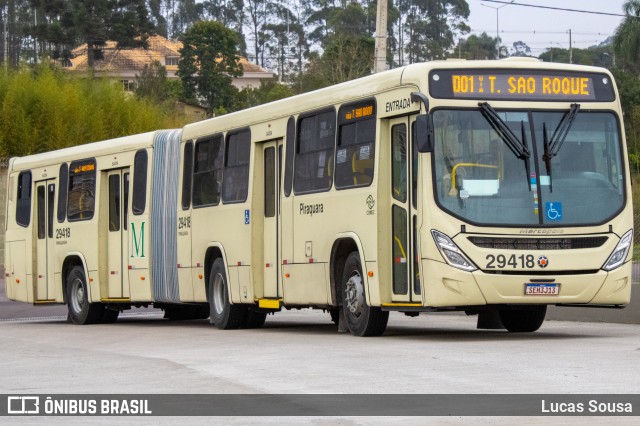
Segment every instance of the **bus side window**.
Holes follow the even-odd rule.
[[[404,203],[407,199],[407,176],[406,163],[407,145],[406,143],[407,131],[405,123],[392,126],[392,181],[393,185],[392,192],[393,197],[397,200]]]
[[[376,125],[374,100],[341,106],[339,113],[339,128],[338,145],[336,153],[336,188],[341,189],[371,185],[373,179],[375,159],[375,137]]]
[[[185,145],[184,149],[183,168],[182,202],[182,210],[189,210],[191,203],[191,199],[193,163],[193,143],[189,140]]]
[[[129,202],[129,197],[130,177],[130,173],[126,172],[128,173],[124,173],[123,178],[124,187],[123,190],[123,201],[124,207],[123,212],[124,210],[123,217],[123,229],[126,230],[128,229]]]
[[[331,188],[332,182],[333,155],[335,140],[336,115],[333,109],[302,118],[298,122],[298,133],[296,141],[297,145],[294,168],[294,190],[296,194],[326,191]]]
[[[65,221],[67,214],[67,208],[68,186],[68,177],[69,172],[67,163],[62,163],[59,174],[59,184],[58,203],[57,214],[58,222],[61,223]]]
[[[246,201],[248,195],[249,165],[251,142],[250,132],[248,129],[237,133],[227,135],[225,155],[225,166],[223,176],[223,188],[222,199],[225,204],[232,203],[242,202]]]
[[[293,178],[295,138],[295,121],[294,117],[290,117],[287,124],[286,141],[286,151],[284,179],[284,193],[286,197],[290,196],[292,189]]]
[[[96,166],[95,160],[83,160],[70,163],[68,200],[67,207],[67,219],[70,221],[87,220],[93,218],[95,207]]]
[[[193,167],[192,194],[192,199],[193,207],[197,207],[218,205],[220,201],[220,193],[222,181],[223,161],[223,138],[221,133],[213,137],[203,140],[197,141],[195,145],[195,153]]]
[[[46,218],[45,191],[45,186],[38,186],[37,189],[37,235],[38,239],[44,239],[46,235],[45,233],[46,227],[45,223]]]
[[[143,149],[136,152],[134,159],[132,209],[133,215],[139,215],[144,213],[146,205],[147,179],[147,169],[148,159],[146,150]]]
[[[21,226],[26,227],[30,225],[31,202],[31,174],[30,170],[25,172],[21,172],[18,177],[17,197],[16,210],[16,222]]]

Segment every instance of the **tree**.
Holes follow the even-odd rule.
[[[220,108],[230,110],[233,106],[233,98],[237,91],[232,84],[232,77],[239,77],[243,73],[238,50],[239,38],[236,32],[225,27],[221,23],[213,21],[199,21],[185,31],[180,40],[183,44],[177,74],[181,78],[183,85],[183,95],[186,100],[193,101],[202,100],[210,113]]]
[[[262,82],[259,88],[248,87],[239,92],[237,109],[247,108],[286,98],[294,95],[293,91],[289,86],[273,81],[266,82]]]
[[[157,33],[158,34],[164,37],[168,37],[168,25],[166,17],[162,13],[163,4],[163,0],[148,0],[149,13],[153,24]]]
[[[229,28],[241,33],[244,20],[244,15],[243,10],[244,4],[244,0],[205,0],[203,3],[203,10],[211,20],[217,21]]]
[[[613,41],[613,44],[616,55],[621,59],[627,61],[629,65],[637,69],[640,67],[640,0],[628,0],[623,4],[623,9],[626,15],[623,21],[616,30]]]
[[[52,70],[48,64],[41,64],[31,69],[24,69],[0,74],[0,156],[22,156],[80,144],[164,128],[182,127],[188,121],[171,109],[126,95],[121,86],[105,79],[80,79],[60,71]]]
[[[203,10],[203,5],[195,0],[182,0],[178,2],[177,12],[174,18],[173,25],[173,36],[175,37],[181,34],[191,25],[202,18]]]
[[[511,56],[522,57],[527,57],[531,55],[531,49],[525,42],[521,41],[517,41],[513,43],[513,48],[510,53]]]
[[[40,41],[43,47],[49,44],[54,46],[52,57],[65,59],[71,49],[81,43],[87,43],[88,66],[93,68],[94,61],[101,58],[102,48],[109,39],[117,42],[118,47],[144,47],[149,34],[153,29],[153,25],[149,19],[147,5],[145,0],[29,0],[33,3],[32,18],[37,17],[37,23],[25,25],[23,32]]]
[[[162,65],[159,61],[154,61],[150,64],[145,64],[143,69],[140,75],[136,75],[136,82],[135,93],[138,98],[144,98],[150,100],[155,104],[159,104],[178,97],[173,90],[171,84],[167,78],[167,74],[166,67]]]
[[[485,31],[479,36],[471,35],[465,40],[461,41],[458,47],[457,56],[466,59],[471,60],[492,59],[496,59],[496,47],[497,39],[490,37]]]
[[[609,68],[613,68],[613,62],[614,54],[611,45],[600,45],[598,46],[594,46],[584,49],[574,48],[572,52],[572,60],[574,64],[597,66]],[[569,57],[570,57],[568,49],[558,48],[553,47],[548,49],[538,57],[544,61],[562,63],[569,63]]]
[[[302,91],[311,90],[369,75],[372,69],[375,43],[374,38],[368,34],[367,25],[367,12],[360,4],[353,2],[341,7],[333,6],[328,1],[323,2],[324,12],[315,14],[310,17],[315,22],[324,22],[324,27],[318,26],[316,36],[323,41],[323,52],[310,55],[305,74],[298,79],[299,86]]]
[[[457,35],[471,31],[464,21],[468,18],[470,12],[466,0],[398,0],[399,19],[400,25],[398,30],[400,33],[399,37],[403,45],[402,57],[398,61],[403,63],[405,55],[409,63],[445,58],[449,50],[454,46]],[[406,42],[403,41],[406,33]]]
[[[246,55],[246,44],[245,37],[242,31],[243,30],[245,14],[244,13],[244,0],[205,0],[203,3],[203,19],[215,20],[221,23],[226,27],[234,30],[239,34],[241,41],[239,47],[239,51],[244,55]]]

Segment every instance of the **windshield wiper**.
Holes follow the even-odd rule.
[[[522,137],[520,140],[487,102],[479,103],[479,105],[481,112],[484,117],[507,146],[518,159],[524,160],[525,164],[526,177],[530,192],[531,190],[530,171],[530,152],[528,148],[528,143],[525,130],[524,121],[521,121],[521,129]]]
[[[576,118],[580,108],[580,104],[572,104],[567,112],[563,115],[550,140],[547,131],[546,123],[543,123],[543,134],[544,152],[542,158],[545,164],[546,170],[549,177],[550,192],[552,192],[552,178],[551,161],[559,152]]]

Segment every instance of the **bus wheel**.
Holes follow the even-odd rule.
[[[237,329],[242,325],[247,313],[246,307],[241,305],[232,305],[229,300],[228,285],[223,260],[219,258],[213,263],[209,279],[209,284],[210,322],[220,329]]]
[[[348,257],[346,261],[342,279],[343,293],[343,304],[347,325],[352,335],[357,336],[378,336],[384,333],[388,320],[389,312],[383,311],[377,307],[369,307],[366,302],[360,257],[358,252],[352,252]]]
[[[66,295],[68,308],[69,318],[74,324],[93,324],[101,321],[104,310],[104,305],[97,303],[90,303],[88,297],[88,293],[86,281],[83,268],[79,266],[75,266],[70,272],[67,277],[66,284]]]
[[[247,311],[241,327],[241,328],[245,329],[249,329],[260,328],[265,324],[267,314],[262,312],[257,312],[249,309]]]
[[[539,329],[543,323],[545,318],[547,308],[546,304],[541,306],[535,306],[524,309],[505,310],[499,310],[499,316],[505,328],[510,332],[533,332]]]

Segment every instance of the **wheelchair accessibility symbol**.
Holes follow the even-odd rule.
[[[545,212],[547,220],[552,221],[558,221],[562,220],[562,203],[558,202],[545,202]]]

